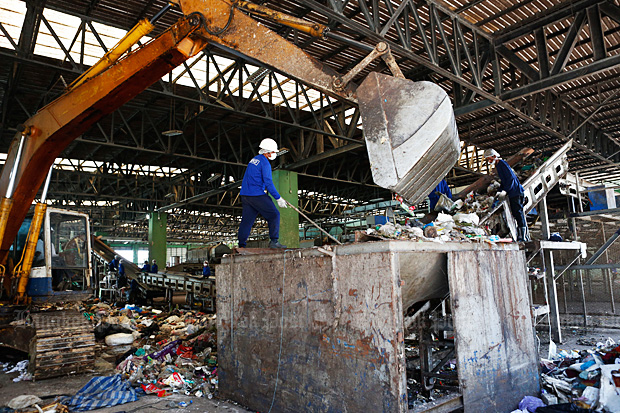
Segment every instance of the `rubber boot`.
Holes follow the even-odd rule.
[[[268,247],[271,248],[278,248],[283,249],[288,248],[284,245],[280,244],[278,240],[276,238],[275,240],[271,239]]]
[[[528,227],[526,226],[527,227],[522,227],[523,233],[523,242],[527,242],[531,241]]]

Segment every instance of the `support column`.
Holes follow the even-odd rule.
[[[299,233],[299,214],[291,208],[280,209],[280,242],[290,248],[297,248],[300,246]],[[297,208],[299,207],[298,196],[298,175],[295,171],[277,170],[273,172],[273,181],[276,188],[283,198]]]
[[[586,305],[585,292],[583,282],[583,271],[578,269],[581,291],[582,304],[583,312],[583,322],[584,327],[587,327],[587,309]],[[579,180],[578,173],[576,173],[576,177],[577,193],[579,201],[579,207],[581,212],[583,210],[583,206],[581,202],[579,186]],[[575,241],[579,241],[578,240],[576,220],[573,216],[572,220],[573,232],[573,237]],[[574,198],[571,197],[571,204],[572,208],[571,212],[576,214],[577,210],[575,209]],[[580,265],[582,261],[580,257],[576,264]],[[588,264],[588,262],[585,263]]]
[[[557,296],[557,288],[555,280],[555,272],[554,267],[553,252],[548,249],[544,249],[543,251],[545,267],[545,273],[547,288],[549,311],[548,315],[551,329],[552,340],[559,344],[562,343],[562,339]],[[541,220],[542,232],[542,240],[548,240],[550,235],[546,196],[540,201],[538,208]]]
[[[166,232],[167,226],[167,213],[158,213],[154,212],[150,214],[149,223],[148,239],[149,251],[149,262],[155,259],[160,270],[165,269],[167,254]]]
[[[614,314],[616,313],[615,306],[614,293],[613,288],[614,288],[610,269],[602,270],[605,279],[609,287],[608,287],[610,295],[610,300],[612,312]],[[606,239],[605,226],[603,222],[601,222],[601,226],[602,234],[603,239]],[[605,249],[605,264],[610,263],[608,253]]]

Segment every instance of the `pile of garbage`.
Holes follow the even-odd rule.
[[[571,406],[571,410],[564,411],[591,411],[620,412],[620,347],[609,337],[605,342],[598,342],[594,348],[580,351],[557,350],[552,341],[550,345],[549,357],[541,360],[541,380],[543,391],[541,398],[549,407],[566,405]],[[561,410],[555,410],[543,410],[548,412]]]
[[[512,238],[501,238],[497,235],[492,234],[489,228],[497,228],[502,226],[501,218],[494,215],[486,221],[484,226],[480,224],[481,218],[485,218],[500,201],[497,195],[501,184],[495,180],[487,187],[486,194],[479,194],[469,193],[466,198],[453,201],[446,196],[441,194],[434,211],[438,213],[436,218],[431,222],[425,223],[413,217],[406,218],[404,223],[396,223],[390,222],[370,228],[365,231],[367,236],[383,239],[401,239],[419,241],[448,242],[512,242]],[[415,207],[407,204],[402,197],[396,195],[395,199],[400,202],[401,207],[411,215],[415,215]]]
[[[432,222],[425,224],[416,219],[407,219],[405,224],[394,223],[390,222],[366,230],[366,235],[383,239],[401,239],[419,241],[448,242],[512,242],[511,238],[500,238],[499,236],[490,234],[485,228],[479,226],[480,218],[475,212],[470,213],[457,213],[453,215],[443,213],[439,213],[436,219]]]
[[[37,311],[52,311],[70,308],[79,310],[93,325],[97,343],[95,368],[100,376],[95,377],[73,396],[57,399],[47,407],[57,412],[70,411],[84,411],[136,401],[142,395],[197,397],[212,398],[218,394],[217,341],[216,316],[198,311],[175,308],[169,312],[154,308],[130,305],[120,308],[96,301],[67,304],[60,303],[38,307]],[[0,368],[6,373],[20,373],[12,381],[32,380],[32,375],[28,371],[28,360],[0,363]],[[46,411],[40,399],[35,396],[11,400],[9,406],[0,411],[9,411],[40,406]],[[167,403],[176,408],[189,406],[192,400],[180,401],[173,398]]]
[[[168,313],[146,307],[139,307],[128,305],[118,310],[104,303],[99,303],[92,306],[86,314],[96,324],[95,331],[96,338],[105,341],[104,354],[108,353],[108,359],[115,357],[115,373],[119,374],[133,386],[148,394],[153,394],[162,397],[176,393],[198,397],[212,398],[217,392],[218,381],[217,364],[215,315],[195,311],[178,309]]]

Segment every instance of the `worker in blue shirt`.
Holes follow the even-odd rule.
[[[211,271],[207,260],[205,260],[203,264],[203,271],[202,273],[203,277],[207,277],[211,275]]]
[[[115,255],[113,260],[109,263],[109,271],[113,272],[117,272],[119,268],[120,258],[118,255]]]
[[[129,286],[129,290],[127,292],[127,299],[128,303],[135,304],[138,298],[139,292],[139,284],[136,279],[132,279]]]
[[[151,266],[149,264],[148,260],[145,260],[141,269],[141,272],[148,273],[151,271]]]
[[[244,248],[254,223],[260,213],[268,222],[270,242],[268,248],[286,248],[286,246],[279,243],[280,214],[265,190],[274,198],[280,208],[286,208],[287,204],[277,191],[273,183],[270,160],[275,160],[278,150],[277,143],[272,139],[267,138],[262,140],[259,146],[259,154],[250,161],[244,175],[240,192],[242,203],[242,218],[238,233],[239,247]]]
[[[502,190],[499,195],[500,199],[508,195],[510,209],[517,223],[517,242],[523,242],[529,241],[529,233],[526,220],[523,209],[524,205],[524,189],[520,183],[515,173],[508,163],[501,158],[498,152],[492,149],[488,149],[484,151],[484,157],[490,165],[494,165],[501,182],[500,189]]]
[[[441,194],[443,194],[452,200],[452,194],[446,180],[443,178],[428,196],[429,200],[430,211],[434,211],[436,205],[439,199]]]
[[[158,273],[158,266],[155,259],[154,260],[153,258],[152,263],[150,270],[150,273]]]
[[[127,279],[124,265],[125,261],[124,259],[120,259],[118,266],[118,274],[119,274],[117,282],[117,287],[120,288],[126,287],[128,283]]]

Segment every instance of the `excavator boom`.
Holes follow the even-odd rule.
[[[87,130],[102,117],[112,112],[189,58],[204,48],[206,42],[200,39],[190,39],[190,35],[200,26],[200,18],[196,16],[185,16],[160,36],[101,73],[67,92],[40,110],[23,124],[25,140],[19,161],[16,158],[21,137],[19,132],[11,144],[5,166],[0,177],[0,194],[7,194],[13,165],[18,164],[15,174],[13,205],[8,215],[5,233],[0,250],[0,262],[5,260],[10,246],[54,160],[71,142]]]
[[[428,82],[414,82],[402,78],[382,75],[374,72],[365,80],[360,88],[352,82],[342,82],[343,76],[317,60],[238,9],[234,0],[178,0],[184,14],[199,13],[204,17],[204,25],[196,32],[212,43],[265,64],[328,94],[359,104],[363,127],[374,181],[378,185],[398,193],[411,203],[417,203],[423,200],[427,195],[456,163],[460,152],[458,133],[451,103],[445,91],[435,84]],[[398,75],[402,76],[393,58],[385,59],[387,66]]]

